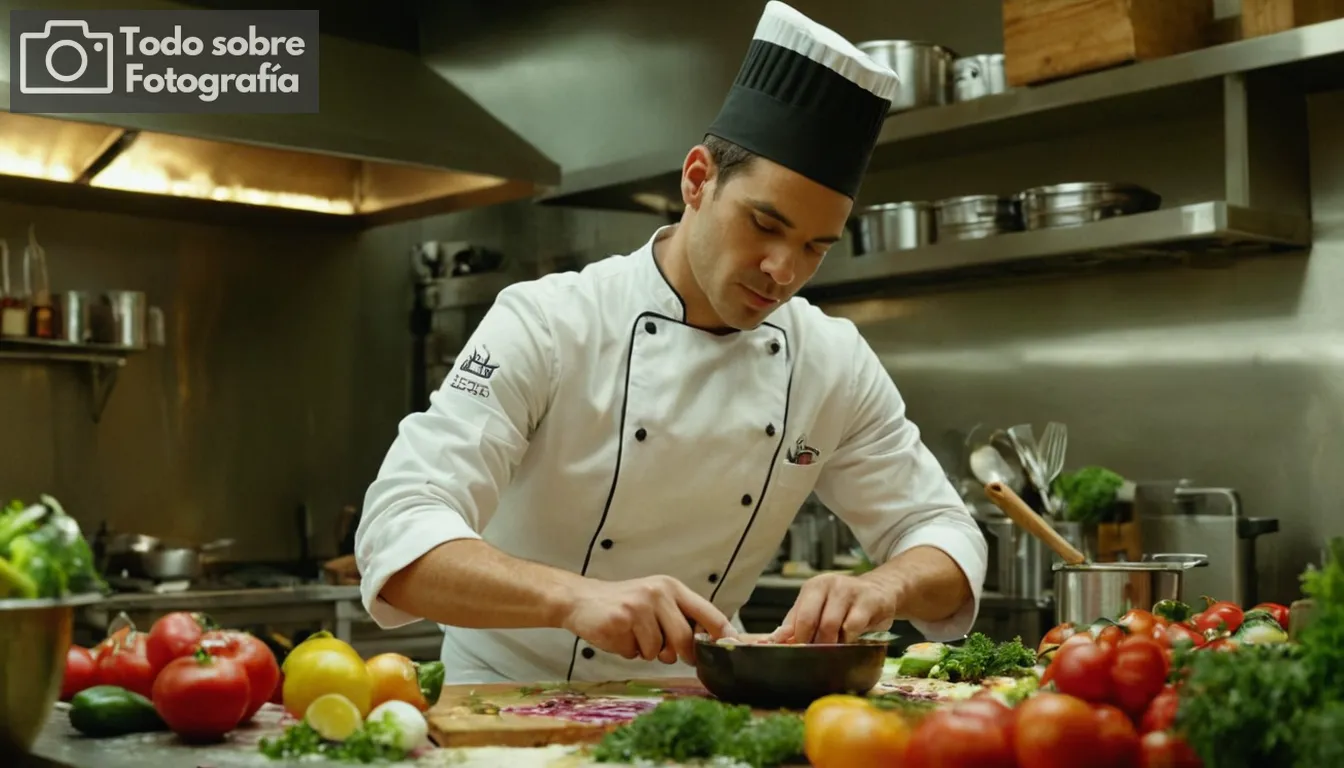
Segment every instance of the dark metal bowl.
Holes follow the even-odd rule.
[[[880,680],[888,650],[888,642],[868,641],[840,644],[786,645],[720,645],[708,639],[696,637],[696,661],[697,677],[709,692],[722,701],[765,709],[803,709],[817,699],[830,694],[867,694]]]

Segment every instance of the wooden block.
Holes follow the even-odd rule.
[[[1104,69],[1136,61],[1149,60],[1191,51],[1205,46],[1213,26],[1213,0],[1003,0],[1005,71],[1010,86],[1023,86]]]
[[[1344,17],[1344,0],[1242,0],[1241,31],[1243,39],[1277,33],[1298,27]]]

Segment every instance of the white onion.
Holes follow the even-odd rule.
[[[406,702],[397,700],[389,700],[374,708],[366,719],[366,723],[383,721],[385,715],[390,714],[396,733],[396,742],[392,745],[409,753],[424,744],[428,736],[428,728],[427,723],[420,711],[414,706]]]

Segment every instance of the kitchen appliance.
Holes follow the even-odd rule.
[[[1004,66],[1004,54],[998,53],[973,55],[956,59],[952,64],[953,80],[953,101],[963,102],[1005,92],[1007,88]]]
[[[20,761],[31,748],[52,712],[60,693],[65,667],[66,652],[72,641],[75,608],[101,602],[102,595],[97,593],[60,599],[0,600],[0,710],[0,757]]]
[[[1188,575],[1186,583],[1188,594],[1195,596],[1207,595],[1236,602],[1240,605],[1251,606],[1260,601],[1258,586],[1260,582],[1258,548],[1262,543],[1261,538],[1279,531],[1279,520],[1275,518],[1245,516],[1239,494],[1234,488],[1193,486],[1188,480],[1139,482],[1136,486],[1134,506],[1145,548],[1161,551],[1198,551],[1207,553],[1211,567]]]
[[[894,71],[899,77],[899,86],[888,114],[924,107],[944,105],[952,101],[952,64],[957,54],[946,48],[929,42],[908,40],[875,40],[859,43],[857,47],[876,61]]]
[[[1023,224],[1028,230],[1079,225],[1114,217],[1157,210],[1161,204],[1161,197],[1150,190],[1134,184],[1102,182],[1076,182],[1043,186],[1024,190],[1016,196]]]
[[[872,205],[859,209],[852,222],[854,242],[853,252],[855,256],[917,248],[931,244],[935,239],[933,208],[931,203],[923,201],[907,201]]]
[[[975,239],[1020,230],[1021,224],[1017,203],[1010,197],[982,194],[960,196],[939,200],[934,205],[936,230],[939,241]]]
[[[105,529],[101,528],[96,537],[95,552],[102,553],[102,570],[114,578],[118,576],[155,582],[190,582],[203,575],[207,567],[214,562],[214,553],[225,550],[233,545],[234,539],[220,539],[197,546],[167,541],[141,534],[119,534],[106,540]]]

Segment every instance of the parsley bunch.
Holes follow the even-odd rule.
[[[757,768],[778,765],[802,754],[803,724],[800,716],[781,713],[754,719],[749,707],[700,698],[687,698],[666,701],[609,734],[591,750],[591,758],[598,762],[630,763],[639,760],[648,760],[686,763],[718,757],[728,757]]]

